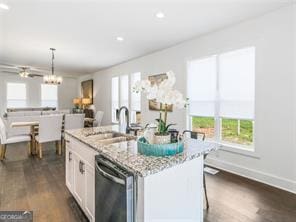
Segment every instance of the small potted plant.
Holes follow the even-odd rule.
[[[134,87],[134,91],[138,93],[143,92],[146,94],[148,100],[156,100],[160,105],[160,112],[159,117],[160,118],[156,119],[157,123],[157,131],[154,136],[154,144],[163,144],[170,143],[170,137],[169,130],[170,126],[175,124],[168,124],[167,118],[168,116],[168,106],[172,105],[177,108],[185,108],[187,104],[187,100],[184,99],[182,94],[177,90],[173,89],[176,81],[175,75],[171,70],[165,74],[167,74],[167,79],[163,80],[160,84],[152,84],[148,79],[136,82]]]

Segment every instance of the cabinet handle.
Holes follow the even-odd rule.
[[[85,166],[84,162],[80,161],[81,163],[81,172],[83,175],[85,171],[84,168],[84,164]]]
[[[81,161],[79,161],[79,168],[80,174],[82,172],[81,163]]]
[[[64,140],[67,142],[65,143],[70,143],[70,141],[68,140]]]
[[[72,152],[69,152],[69,161],[73,160],[72,159]]]

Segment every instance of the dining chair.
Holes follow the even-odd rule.
[[[31,121],[31,116],[22,117],[20,116],[16,116],[14,117],[8,117],[3,119],[5,126],[7,137],[13,136],[24,135],[30,135],[30,127],[26,126],[27,127],[12,127],[11,125],[12,123],[21,122]]]
[[[0,118],[0,138],[1,142],[0,153],[0,160],[6,159],[5,158],[7,145],[10,144],[22,142],[28,142],[28,152],[30,155],[31,151],[31,136],[27,134],[14,136],[8,136],[4,122],[2,118]]]
[[[183,136],[185,136],[189,134],[190,138],[204,141],[206,136],[205,133],[201,132],[195,132],[190,130],[187,130],[183,131]],[[209,207],[209,203],[207,193],[206,181],[205,177],[205,173],[203,173],[203,186],[205,195],[206,203],[206,208],[208,211]],[[208,154],[209,153],[205,153],[203,157],[204,159],[205,160]],[[205,168],[205,165],[204,166]]]
[[[55,142],[56,144],[56,151],[60,156],[61,154],[61,146],[62,126],[63,116],[62,114],[58,114],[56,115],[47,115],[40,117],[38,134],[35,138],[37,147],[37,152],[39,156],[40,160],[42,157],[42,144],[49,142]]]
[[[102,111],[97,111],[95,117],[95,122],[94,120],[93,125],[94,127],[101,126],[101,123],[103,118],[104,112]]]
[[[65,130],[76,129],[84,128],[84,124],[85,114],[83,113],[79,114],[66,114],[64,117],[64,131],[62,133],[62,149],[65,149]]]
[[[64,129],[67,130],[71,129],[75,129],[84,128],[84,121],[85,115],[84,113],[82,114],[66,114],[65,117]]]

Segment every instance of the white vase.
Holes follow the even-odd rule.
[[[144,134],[145,139],[149,142],[147,143],[154,144],[154,135],[156,131],[156,127],[149,127],[149,126],[145,129]]]
[[[171,135],[169,134],[167,135],[154,135],[154,144],[166,144],[171,143]]]

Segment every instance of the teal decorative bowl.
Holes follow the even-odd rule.
[[[140,137],[137,142],[138,152],[141,154],[148,156],[170,156],[175,155],[179,153],[183,152],[184,148],[184,142],[165,144],[149,144],[145,138],[144,137]]]

